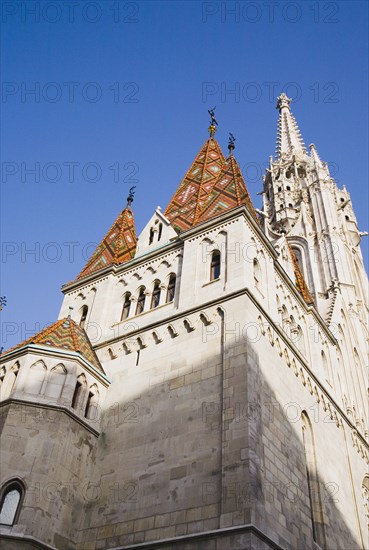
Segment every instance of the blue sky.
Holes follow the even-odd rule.
[[[2,2],[2,242],[2,293],[9,302],[3,312],[2,343],[6,349],[57,318],[62,299],[61,285],[77,276],[96,243],[100,241],[124,205],[129,186],[137,184],[134,212],[139,233],[159,204],[164,209],[207,135],[208,118],[207,109],[215,105],[219,127],[217,138],[225,152],[229,130],[236,136],[236,154],[256,207],[260,205],[261,176],[270,155],[274,154],[277,117],[274,98],[283,90],[295,99],[292,108],[306,144],[314,142],[322,159],[329,162],[339,186],[345,184],[350,192],[361,230],[367,230],[368,190],[368,74],[367,70],[368,6],[366,2],[189,2],[117,2],[39,2],[29,1]],[[367,264],[368,257],[366,240],[362,241]]]

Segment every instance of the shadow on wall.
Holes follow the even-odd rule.
[[[76,540],[68,543],[63,536],[63,524],[55,525],[52,544],[60,550],[123,548],[145,542],[145,548],[207,549],[262,548],[352,550],[364,547],[352,534],[356,526],[346,457],[340,444],[344,433],[333,423],[323,425],[323,416],[318,421],[302,411],[311,405],[311,396],[291,370],[282,363],[275,348],[271,348],[268,366],[271,380],[285,377],[285,393],[296,397],[288,400],[273,391],[258,363],[258,354],[249,343],[241,342],[209,358],[204,347],[193,352],[196,363],[174,357],[174,350],[164,358],[162,366],[153,368],[150,347],[140,350],[140,364],[129,364],[128,355],[111,362],[112,383],[102,421],[101,433],[95,446],[90,444],[88,459],[94,470],[74,487],[54,486],[51,494],[41,490],[38,509],[58,492],[63,501],[70,498],[70,513],[64,514],[63,521],[75,525]],[[63,450],[50,440],[50,468],[57,470],[65,453],[75,453],[75,460],[79,461],[78,450],[66,437]],[[324,478],[319,470],[322,456],[333,473],[341,454],[346,480]],[[34,506],[27,493],[18,522],[33,516]],[[322,440],[317,434],[321,427],[329,433],[324,448],[318,448]],[[24,477],[27,486],[32,481],[32,472],[13,472]],[[231,530],[222,534],[200,534],[225,527]],[[292,418],[291,402],[300,403],[301,407]],[[186,537],[175,542],[154,542],[174,537]],[[339,511],[346,504],[350,520]],[[337,447],[331,448],[331,433],[337,441]],[[80,501],[84,503],[81,521]],[[242,527],[252,524],[254,529]],[[77,491],[79,499],[72,498]],[[29,438],[34,427],[30,426]]]

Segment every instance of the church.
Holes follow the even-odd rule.
[[[136,235],[132,188],[124,207],[79,275],[62,287],[64,298],[57,322],[0,355],[1,417],[0,544],[3,550],[102,550],[135,549],[222,550],[352,550],[369,548],[369,455],[367,346],[368,342],[368,282],[360,248],[361,237],[348,189],[338,187],[314,144],[306,148],[291,109],[291,100],[283,93],[278,98],[277,148],[263,178],[262,209],[255,209],[235,155],[235,140],[231,134],[226,154],[216,140],[217,121],[212,110],[208,136],[165,209],[157,208],[140,234]]]

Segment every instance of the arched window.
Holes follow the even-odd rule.
[[[297,247],[292,247],[292,250],[294,254],[302,274],[304,274],[304,271],[303,262],[301,249]]]
[[[86,404],[85,410],[85,414],[84,416],[88,419],[95,420],[97,419],[98,407],[98,389],[95,383],[94,385],[90,387]]]
[[[324,352],[325,351],[321,351],[321,356],[323,368],[324,375],[326,380],[330,385],[332,383],[331,379],[328,362],[327,358]]]
[[[50,372],[45,391],[45,396],[50,397],[54,399],[58,399],[61,395],[65,381],[67,372],[64,366],[60,364],[53,368]]]
[[[219,279],[220,275],[221,261],[221,257],[220,252],[216,250],[212,254],[211,258],[210,273],[210,281],[214,280]]]
[[[158,237],[158,241],[160,241],[162,235],[163,225],[161,222],[159,225]]]
[[[169,281],[167,290],[166,303],[172,302],[174,300],[176,283],[176,276],[175,274],[171,274],[169,278]]]
[[[131,301],[131,294],[130,292],[126,292],[124,296],[123,309],[122,308],[121,321],[122,321],[128,318],[130,313]]]
[[[151,305],[151,309],[153,309],[159,306],[160,300],[161,291],[160,286],[160,281],[155,281],[152,296]]]
[[[145,292],[145,288],[143,285],[141,288],[140,286],[139,294],[137,302],[136,311],[136,316],[144,311],[145,303],[145,297],[146,299]]]
[[[82,373],[77,379],[72,399],[71,407],[75,409],[79,408],[83,400],[83,396],[85,391],[86,385],[86,379],[85,377]]]
[[[10,370],[9,369],[7,374],[5,367],[2,367],[0,374],[0,386],[1,398],[4,399],[9,397],[13,391],[15,386],[19,370],[19,364],[17,361]]]
[[[310,420],[306,412],[302,411],[302,417],[303,428],[302,426],[307,481],[310,505],[311,513],[313,536],[314,541],[323,548],[326,548],[324,531],[323,512],[319,484],[316,462],[316,457],[314,441],[312,428]]]
[[[152,243],[154,239],[154,228],[150,228],[149,239],[149,244],[153,244]]]
[[[255,257],[253,260],[253,267],[254,283],[256,288],[260,289],[261,287],[261,270],[260,265],[257,259]]]
[[[22,484],[18,481],[13,481],[6,484],[2,491],[0,502],[0,525],[5,525],[10,526],[14,525],[17,521],[19,516],[20,510],[24,495],[24,489]]]
[[[365,476],[362,485],[362,493],[364,509],[366,519],[369,530],[369,476]]]
[[[36,395],[40,395],[41,393],[46,373],[46,366],[42,361],[38,361],[38,362],[31,366],[27,382],[26,391],[29,393]]]
[[[8,375],[9,377],[8,385],[9,389],[8,395],[9,394],[10,396],[15,387],[16,382],[19,371],[19,363],[16,363],[16,365],[12,367]]]
[[[84,305],[81,310],[81,315],[80,322],[79,324],[81,328],[84,328],[86,319],[87,318],[88,310],[88,306],[86,305]]]

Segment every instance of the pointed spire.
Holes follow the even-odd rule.
[[[220,172],[225,159],[218,143],[214,138],[210,137],[204,144],[173,196],[164,213],[177,231],[184,231],[190,228],[193,224],[212,187]]]
[[[42,330],[40,332],[6,351],[4,355],[9,353],[17,349],[33,344],[37,344],[66,351],[73,351],[80,354],[99,371],[104,373],[102,366],[91,344],[86,332],[68,316],[68,317],[59,320]]]
[[[116,264],[121,264],[128,261],[134,257],[137,241],[133,213],[130,206],[133,200],[133,188],[131,188],[127,201],[127,206],[119,215],[114,223],[97,248],[84,268],[76,279],[82,278],[110,265]]]
[[[278,98],[276,107],[280,113],[278,124],[277,141],[277,157],[281,158],[283,154],[306,153],[306,149],[295,119],[291,112],[290,107],[291,100],[286,94],[282,93]]]
[[[240,169],[238,164],[232,153],[233,149],[231,148],[229,156],[224,163],[220,174],[213,186],[201,211],[196,219],[196,223],[200,223],[219,215],[224,212],[243,204],[246,206],[253,217],[259,223],[257,215],[249,194]]]
[[[322,166],[322,163],[315,146],[313,143],[309,145],[309,148],[311,153],[311,157],[314,161],[315,164],[319,166]]]

